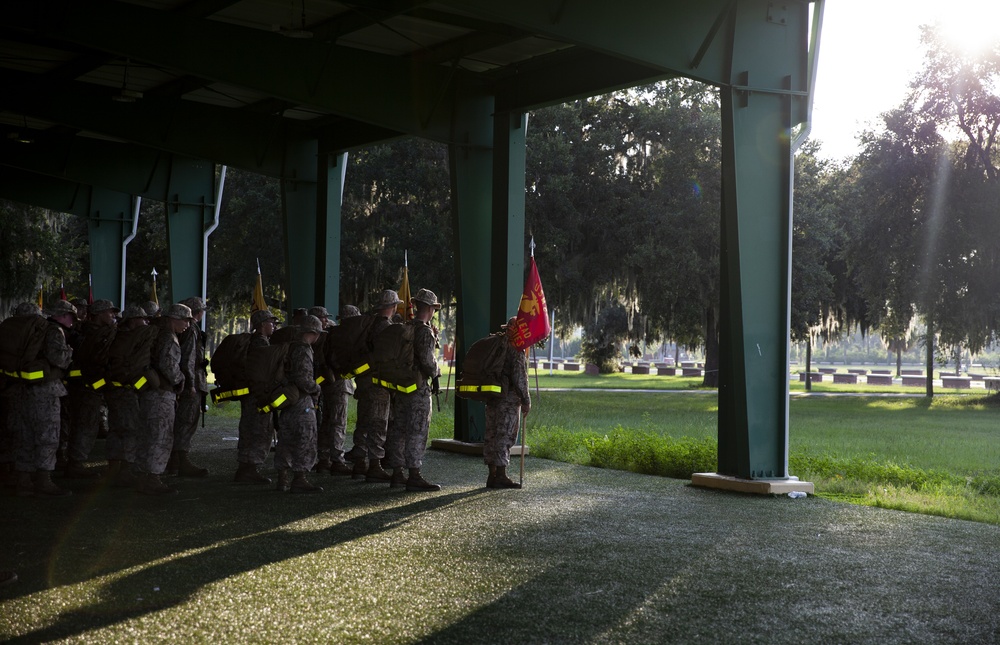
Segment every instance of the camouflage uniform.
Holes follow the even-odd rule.
[[[377,464],[385,455],[385,444],[391,404],[391,394],[388,390],[373,383],[366,373],[357,377],[356,390],[354,395],[357,400],[357,418],[353,441],[355,446],[360,448],[360,455],[356,463],[356,473],[364,471],[358,465],[364,466],[365,458],[372,464]],[[368,343],[382,330],[392,324],[388,317],[381,316],[371,326]]]
[[[18,494],[30,495],[35,492],[52,495],[70,494],[50,483],[49,473],[55,469],[60,436],[60,399],[67,391],[61,379],[71,362],[72,350],[66,342],[66,328],[60,323],[50,319],[39,355],[47,364],[43,382],[34,384],[15,383],[10,389],[8,401],[11,407],[9,418],[14,441],[14,462],[18,477]],[[73,305],[66,304],[71,310]]]
[[[116,485],[126,486],[132,483],[132,469],[137,462],[137,454],[143,422],[136,390],[123,384],[111,381],[102,389],[108,408],[108,419],[109,429],[106,445],[107,457],[116,477]],[[112,346],[118,343],[128,343],[128,337],[133,334],[144,333],[145,325],[141,322],[136,327],[132,320],[146,318],[144,309],[132,305],[123,312],[123,325],[116,333]]]
[[[325,427],[323,431],[329,439],[329,455],[332,464],[346,468],[344,445],[346,440],[349,401],[355,390],[354,383],[351,379],[338,379],[334,380],[333,385],[323,390],[323,423]]]
[[[484,463],[490,466],[509,466],[510,451],[517,437],[522,404],[530,406],[530,392],[527,373],[527,363],[525,353],[515,348],[508,341],[505,345],[504,365],[502,375],[503,396],[486,402],[486,423],[484,441]]]
[[[205,333],[201,330],[199,314],[203,315],[207,308],[206,302],[200,297],[191,297],[180,302],[191,309],[194,320],[185,332],[177,336],[181,349],[181,369],[184,376],[184,385],[178,393],[173,436],[173,452],[167,466],[167,473],[193,477],[203,477],[208,474],[208,470],[191,463],[188,458],[192,438],[197,430],[208,390],[205,351]]]
[[[278,443],[275,459],[275,466],[279,471],[290,471],[298,473],[310,471],[316,463],[317,457],[315,402],[320,393],[320,388],[315,382],[313,374],[313,349],[308,343],[294,340],[289,350],[286,372],[287,380],[299,389],[300,396],[297,402],[281,411]]]
[[[237,444],[238,462],[258,466],[263,464],[269,452],[273,433],[271,413],[260,413],[253,396],[245,394],[240,400],[241,412]],[[249,348],[269,346],[268,339],[257,333],[251,335]]]
[[[146,427],[140,441],[137,465],[139,471],[146,474],[157,475],[163,474],[173,450],[173,430],[175,418],[176,393],[183,386],[184,376],[181,370],[181,350],[177,336],[167,324],[162,324],[152,352],[152,367],[156,372],[160,382],[158,387],[147,386],[138,394],[142,419]]]
[[[394,393],[392,401],[393,431],[389,437],[389,464],[395,468],[420,469],[426,446],[432,412],[431,397],[431,390],[428,380],[439,374],[435,356],[435,350],[437,346],[437,332],[428,323],[418,320],[410,320],[406,324],[414,325],[414,366],[420,374],[417,384],[417,389],[411,394]]]

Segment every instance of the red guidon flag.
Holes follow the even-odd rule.
[[[517,349],[525,349],[548,338],[551,328],[549,320],[545,298],[534,257],[532,255],[528,274],[516,318],[517,334],[513,344]]]

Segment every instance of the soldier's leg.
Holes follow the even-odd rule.
[[[101,408],[104,404],[103,397],[98,393],[90,389],[79,386],[71,393],[72,429],[69,446],[68,461],[64,472],[67,477],[81,478],[96,477],[97,473],[86,469],[83,464],[89,459],[99,432]]]

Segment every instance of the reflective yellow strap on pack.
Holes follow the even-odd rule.
[[[105,379],[102,378],[92,383],[88,386],[95,391],[100,389],[106,385],[107,383]]]
[[[485,392],[502,393],[502,388],[497,385],[464,385],[459,387],[459,391],[464,392]]]
[[[341,375],[341,378],[345,380],[353,378],[369,370],[370,368],[369,364],[365,364],[351,372],[346,373]]]
[[[78,369],[74,369],[69,371],[68,376],[70,378],[77,378],[82,376],[82,371]]]
[[[243,396],[249,393],[249,388],[241,388],[217,393],[213,394],[213,398],[215,401],[219,401]]]
[[[315,381],[317,384],[321,384],[325,381],[325,377],[321,375],[316,377]]]
[[[20,378],[30,381],[40,379],[44,377],[44,371],[38,371],[34,372],[20,372]]]
[[[257,410],[266,413],[279,408],[287,399],[286,395],[282,394],[269,404]]]
[[[145,376],[141,376],[132,386],[137,390],[142,389],[148,381]]]
[[[124,387],[126,386],[122,383],[114,381],[112,381],[111,384],[112,386],[117,387]]]

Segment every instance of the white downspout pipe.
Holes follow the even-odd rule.
[[[208,251],[209,237],[217,228],[219,224],[222,199],[227,169],[227,165],[222,165],[220,171],[217,188],[212,223],[205,231],[203,235],[202,276],[201,297],[207,300],[207,279]],[[203,316],[200,324],[203,332],[206,330],[207,316]]]
[[[136,237],[142,196],[134,196],[134,204],[132,226],[131,234],[123,240],[121,256],[121,289],[120,294],[119,305],[123,311],[125,307],[126,273],[127,257],[127,247],[132,240]]]

